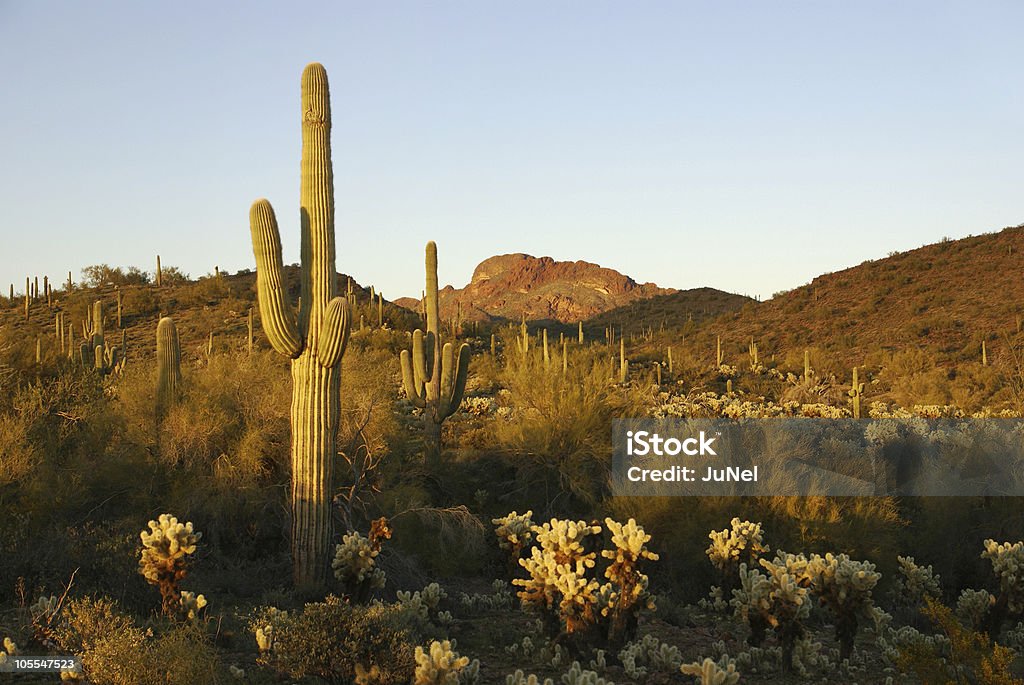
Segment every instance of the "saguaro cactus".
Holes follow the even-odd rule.
[[[156,399],[158,416],[162,415],[176,400],[179,386],[181,385],[180,346],[176,327],[171,317],[164,317],[159,320],[157,331],[157,355],[158,375]]]
[[[427,319],[427,333],[419,329],[413,332],[412,351],[402,350],[400,357],[405,394],[412,403],[423,410],[425,434],[426,460],[428,465],[434,465],[439,461],[441,449],[441,424],[456,411],[461,403],[464,391],[470,358],[469,344],[460,344],[457,351],[451,342],[441,345],[439,330],[439,317],[436,243],[429,241],[426,247],[426,288],[425,295]]]
[[[852,401],[852,408],[853,417],[858,419],[861,418],[861,399],[866,385],[858,380],[858,369],[854,365],[852,375],[852,383],[851,388],[848,393]]]
[[[118,347],[108,345],[105,338],[103,305],[101,300],[96,300],[93,304],[89,321],[84,331],[85,340],[80,347],[80,356],[83,367],[87,368],[92,367],[102,375],[106,375],[113,372],[119,372],[123,369],[124,361],[121,351]]]
[[[305,68],[302,78],[302,144],[300,206],[301,248],[301,294],[297,313],[288,301],[283,272],[281,239],[273,208],[267,199],[257,200],[250,209],[251,232],[257,267],[257,283],[260,317],[265,334],[276,351],[292,360],[291,451],[292,480],[291,495],[291,539],[295,585],[312,590],[324,587],[331,559],[333,472],[340,407],[340,364],[349,337],[350,321],[347,299],[337,296],[333,182],[330,143],[331,118],[328,79],[324,67],[316,62]]]

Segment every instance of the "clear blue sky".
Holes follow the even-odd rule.
[[[439,242],[442,283],[465,284],[479,260],[510,251],[594,261],[646,281],[682,288],[706,285],[762,297],[806,282],[815,275],[941,239],[985,232],[1024,222],[1024,40],[1024,2],[389,2],[286,3],[0,2],[0,287],[38,273],[62,281],[67,270],[101,262],[151,268],[155,253],[192,275],[254,266],[246,214],[253,198],[270,197],[281,222],[286,262],[298,261],[299,77],[307,61],[324,62],[331,78],[339,269],[393,297],[420,293],[424,244],[429,238]]]

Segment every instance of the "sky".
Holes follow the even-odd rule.
[[[1024,2],[605,2],[599,1],[242,3],[0,1],[0,290],[39,274],[63,283],[68,271],[99,263],[154,269],[155,256],[193,276],[254,267],[247,217],[253,199],[269,197],[280,221],[286,264],[299,261],[300,72],[311,60],[325,64],[331,82],[338,269],[394,298],[422,291],[424,243],[438,241],[441,284],[467,284],[477,263],[492,255],[516,252],[594,262],[669,288],[711,287],[766,298],[825,273],[922,245],[1024,223],[1024,94],[1022,85]]]

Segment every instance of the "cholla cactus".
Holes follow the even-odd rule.
[[[588,569],[594,568],[596,553],[585,551],[582,542],[586,537],[602,532],[600,527],[585,522],[553,519],[548,523],[531,527],[539,547],[534,547],[530,557],[520,560],[519,564],[529,573],[529,579],[513,579],[513,584],[524,588],[518,594],[523,606],[541,611],[550,632],[557,635],[563,622],[567,632],[573,633],[594,622],[599,583],[587,577]]]
[[[374,548],[369,539],[363,536],[357,530],[344,535],[342,544],[337,545],[332,565],[335,577],[343,583],[348,594],[358,601],[367,601],[371,590],[384,587],[386,579],[386,573],[375,564],[380,550]]]
[[[550,678],[546,678],[542,683],[535,674],[530,674],[528,677],[522,670],[518,669],[514,673],[506,676],[505,681],[505,685],[554,685],[554,681]]]
[[[139,566],[139,571],[149,583],[159,587],[162,598],[162,608],[165,614],[170,615],[174,614],[179,604],[178,582],[187,574],[187,556],[195,553],[198,540],[202,537],[201,533],[194,531],[192,522],[180,523],[177,518],[169,514],[161,514],[158,519],[149,521],[149,531],[142,531],[140,535],[143,546]]]
[[[734,685],[739,682],[740,675],[736,670],[735,662],[726,655],[716,662],[710,658],[706,658],[701,662],[695,662],[680,666],[680,672],[686,675],[697,676],[701,685]]]
[[[627,644],[619,653],[619,659],[627,675],[635,679],[645,678],[649,672],[672,673],[678,670],[682,663],[683,658],[678,648],[661,642],[656,636],[648,634],[643,639]]]
[[[983,629],[991,611],[996,603],[996,598],[986,590],[964,589],[958,599],[956,613],[959,619],[972,630],[979,631]]]
[[[194,623],[198,621],[200,611],[207,605],[207,601],[204,595],[186,591],[182,591],[180,597],[181,613],[187,621]]]
[[[399,605],[413,623],[417,625],[420,632],[425,633],[435,632],[438,627],[444,627],[449,625],[454,621],[449,611],[439,611],[440,603],[448,598],[448,594],[436,581],[417,592],[397,591],[397,597]]]
[[[714,566],[721,571],[734,573],[741,563],[752,564],[758,560],[761,555],[770,551],[769,547],[763,544],[763,536],[760,523],[754,523],[734,517],[730,522],[731,528],[720,531],[712,531],[708,536],[711,540],[711,545],[707,548],[706,553]]]
[[[434,641],[429,645],[428,651],[417,645],[415,652],[416,665],[414,681],[415,685],[470,685],[477,682],[479,673],[479,661],[475,659],[471,662],[469,658],[458,654],[450,641],[446,640],[442,642]]]
[[[734,517],[730,523],[731,528],[709,533],[711,544],[706,551],[710,561],[720,573],[721,583],[720,587],[712,589],[711,595],[716,607],[723,600],[730,596],[738,580],[738,569],[742,563],[751,568],[762,555],[770,551],[769,547],[763,544],[763,535],[760,523],[755,523]]]
[[[263,611],[259,618],[251,626],[253,630],[259,652],[263,655],[271,651],[274,646],[274,625],[278,620],[287,618],[288,612],[277,609],[272,606]]]
[[[980,557],[990,560],[994,572],[998,578],[1000,587],[993,616],[996,622],[991,627],[993,633],[998,631],[1004,615],[1007,611],[1012,615],[1017,616],[1024,613],[1024,542],[1008,543],[998,543],[988,538],[984,543],[984,550]]]
[[[840,643],[840,659],[848,659],[852,653],[859,617],[869,618],[873,604],[872,591],[882,574],[875,572],[875,565],[866,561],[854,561],[844,554],[835,555],[828,553],[823,557],[813,554],[807,567],[812,589],[823,605],[832,611],[836,619],[836,636]]]
[[[897,556],[899,574],[896,578],[894,590],[894,598],[896,603],[912,606],[920,605],[926,596],[934,598],[939,598],[941,594],[940,577],[935,574],[932,566],[918,566],[913,557]]]
[[[751,631],[749,641],[752,646],[759,646],[763,640],[765,632],[769,627],[774,630],[782,647],[783,667],[788,670],[792,669],[792,657],[795,643],[805,635],[803,623],[810,611],[808,560],[801,555],[784,554],[780,552],[773,561],[761,559],[760,564],[768,574],[763,575],[759,569],[747,569],[746,564],[740,565],[740,588],[733,591],[734,598],[731,602],[738,616],[747,622]]]
[[[646,544],[652,538],[631,517],[626,524],[621,524],[607,517],[605,523],[612,536],[613,549],[601,551],[602,556],[611,562],[605,570],[605,578],[609,581],[600,588],[601,615],[608,619],[607,636],[609,646],[616,649],[635,634],[638,613],[645,609],[653,611],[655,607],[652,597],[648,591],[648,577],[639,571],[642,562],[658,560],[658,555],[647,549]]]
[[[492,523],[496,525],[495,535],[497,536],[499,547],[510,552],[512,563],[517,565],[522,552],[533,540],[532,525],[532,509],[521,515],[514,511],[504,517],[492,519]]]
[[[560,682],[564,685],[614,685],[613,682],[600,677],[596,672],[583,669],[579,662],[574,661],[567,672],[562,677]]]
[[[232,676],[233,677],[238,680],[244,680],[246,674],[245,670],[232,664],[233,665],[229,665],[229,671]]]

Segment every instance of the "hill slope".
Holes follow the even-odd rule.
[[[854,362],[873,352],[925,348],[938,359],[950,362],[981,358],[981,341],[985,338],[990,355],[1006,350],[1006,340],[1020,331],[1020,317],[1024,312],[1024,224],[994,233],[937,243],[817,277],[809,284],[718,318],[702,331],[699,338],[709,341],[719,335],[733,347],[743,350],[751,338],[757,340],[762,353],[812,347],[833,351]]]

